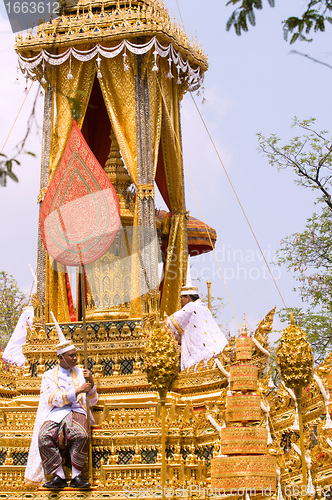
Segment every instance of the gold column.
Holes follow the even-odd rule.
[[[208,297],[208,307],[211,312],[211,281],[209,280],[207,281]]]

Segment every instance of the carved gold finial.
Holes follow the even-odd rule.
[[[245,313],[244,314],[243,323],[241,331],[241,335],[243,336],[247,336],[247,328],[246,324]]]
[[[277,352],[277,362],[280,368],[281,374],[286,386],[296,390],[307,386],[310,382],[312,378],[313,364],[313,356],[311,347],[307,339],[305,332],[295,324],[293,318],[293,323],[286,328],[283,332]]]
[[[160,323],[159,316],[157,316],[157,320],[154,324],[145,348],[145,369],[148,380],[154,389],[159,390],[157,391],[164,389],[169,390],[173,384],[179,372],[179,357],[178,352],[172,332],[164,325]]]
[[[260,323],[258,327],[255,332],[255,338],[261,342],[268,341],[268,336],[272,330],[274,316],[276,307],[274,307],[264,318]]]
[[[33,323],[36,324],[42,324],[43,322],[43,312],[42,305],[40,301],[37,296],[37,294],[33,294],[31,298],[32,305],[34,309],[34,314]]]

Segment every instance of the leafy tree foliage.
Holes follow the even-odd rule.
[[[320,210],[307,219],[304,231],[292,234],[282,240],[280,249],[277,253],[277,264],[285,266],[288,271],[292,272],[299,285],[295,290],[299,292],[303,302],[309,303],[307,309],[301,308],[293,309],[294,319],[301,328],[305,330],[314,350],[316,361],[322,360],[326,356],[326,351],[332,340],[332,203],[331,198],[332,176],[332,139],[329,139],[326,131],[317,132],[313,129],[314,119],[300,121],[295,117],[293,126],[301,129],[305,134],[301,136],[295,136],[286,146],[280,146],[280,140],[275,134],[268,138],[258,134],[261,151],[268,156],[270,164],[275,166],[279,169],[291,168],[297,175],[296,183],[316,191],[318,196],[316,204]],[[289,314],[284,309],[280,314],[282,321],[289,322]]]
[[[221,311],[225,306],[223,302],[223,298],[218,296],[218,297],[211,296],[211,310],[212,316],[216,319],[218,319],[218,316]],[[207,306],[208,304],[208,297],[207,295],[201,297],[202,302],[204,302]]]
[[[301,121],[296,117],[293,120],[292,128],[299,127],[299,130],[309,132],[301,136],[295,136],[287,145],[280,147],[280,139],[274,133],[270,138],[265,138],[262,134],[258,134],[258,138],[261,152],[265,153],[269,159],[269,163],[279,169],[291,168],[299,178],[295,182],[299,185],[310,188],[318,192],[319,196],[318,201],[322,201],[332,210],[331,192],[332,170],[332,138],[328,138],[328,131],[322,131],[318,132],[314,130],[315,118]]]
[[[309,303],[311,308],[318,306],[322,306],[326,309],[332,311],[332,215],[330,209],[325,208],[320,215],[315,214],[307,220],[305,230],[301,233],[295,233],[283,239],[281,243],[281,248],[277,253],[277,261],[279,265],[285,265],[288,271],[292,272],[297,280],[300,284],[298,290],[303,301]]]
[[[2,271],[0,274],[0,347],[4,348],[14,330],[24,306],[28,305],[28,297],[19,290],[16,280],[6,272]]]
[[[241,3],[241,5],[235,9],[226,24],[226,30],[229,31],[233,25],[236,33],[236,34],[240,36],[242,32],[247,32],[249,22],[252,26],[256,26],[255,10],[260,10],[263,8],[263,4],[262,0],[229,0],[225,6],[232,5]],[[267,0],[271,7],[275,7],[275,0]]]
[[[27,154],[36,157],[34,153],[26,151],[21,151],[16,155],[12,158],[8,158],[8,157],[2,153],[0,153],[0,186],[5,187],[7,183],[7,176],[15,182],[19,182],[18,178],[13,171],[13,166],[16,165],[16,166],[21,164],[17,159],[19,154]]]
[[[20,165],[20,162],[16,159],[14,158],[8,159],[7,156],[2,153],[0,153],[0,157],[2,157],[0,160],[0,185],[4,187],[6,186],[7,178],[7,176],[13,180],[14,182],[18,182],[18,178],[17,177],[14,173],[12,169],[13,169],[13,164]]]
[[[36,158],[36,156],[34,153],[26,150],[26,143],[29,136],[34,126],[36,126],[37,132],[38,132],[40,128],[38,125],[36,115],[36,106],[38,98],[40,94],[40,87],[39,87],[36,94],[30,115],[27,122],[27,127],[25,135],[21,141],[17,144],[15,150],[15,154],[10,158],[1,152],[0,155],[0,186],[5,187],[7,183],[7,179],[8,177],[15,182],[19,182],[17,175],[13,171],[13,167],[22,164],[18,160],[21,156],[26,154]]]
[[[289,35],[291,35],[290,42],[292,45],[297,40],[310,42],[313,39],[306,36],[311,33],[320,31],[325,32],[326,22],[332,23],[332,0],[306,0],[306,7],[301,17],[292,16],[282,22],[285,41],[288,41]],[[228,32],[233,25],[238,36],[243,32],[247,32],[249,23],[255,27],[255,10],[261,10],[263,7],[263,0],[229,0],[226,5],[233,5],[240,4],[233,12],[227,22],[226,28]],[[275,0],[267,0],[271,7],[275,7]]]

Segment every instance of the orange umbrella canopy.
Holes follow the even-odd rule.
[[[201,221],[191,216],[188,216],[187,221],[188,252],[190,256],[194,256],[211,251],[215,247],[215,243],[217,239],[217,235],[215,230]],[[172,217],[172,213],[162,210],[156,213],[157,228],[161,238],[163,251],[167,248],[169,232]]]

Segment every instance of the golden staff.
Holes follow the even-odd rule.
[[[166,472],[166,427],[165,423],[166,419],[166,409],[165,407],[166,403],[167,389],[160,389],[159,393],[161,408],[161,432],[162,454],[162,462],[161,477],[162,495],[162,499],[166,498],[165,497]]]
[[[86,316],[85,289],[85,283],[84,266],[82,262],[80,266],[81,288],[81,302],[82,312],[83,334],[84,360],[84,367],[87,371],[88,367],[87,341],[86,326]],[[92,441],[90,419],[90,412],[89,395],[90,394],[86,393],[86,402],[87,422],[89,437],[88,463],[88,478],[91,484],[93,484],[92,467]]]
[[[205,283],[207,284],[208,294],[208,307],[211,312],[211,281],[209,280]]]

